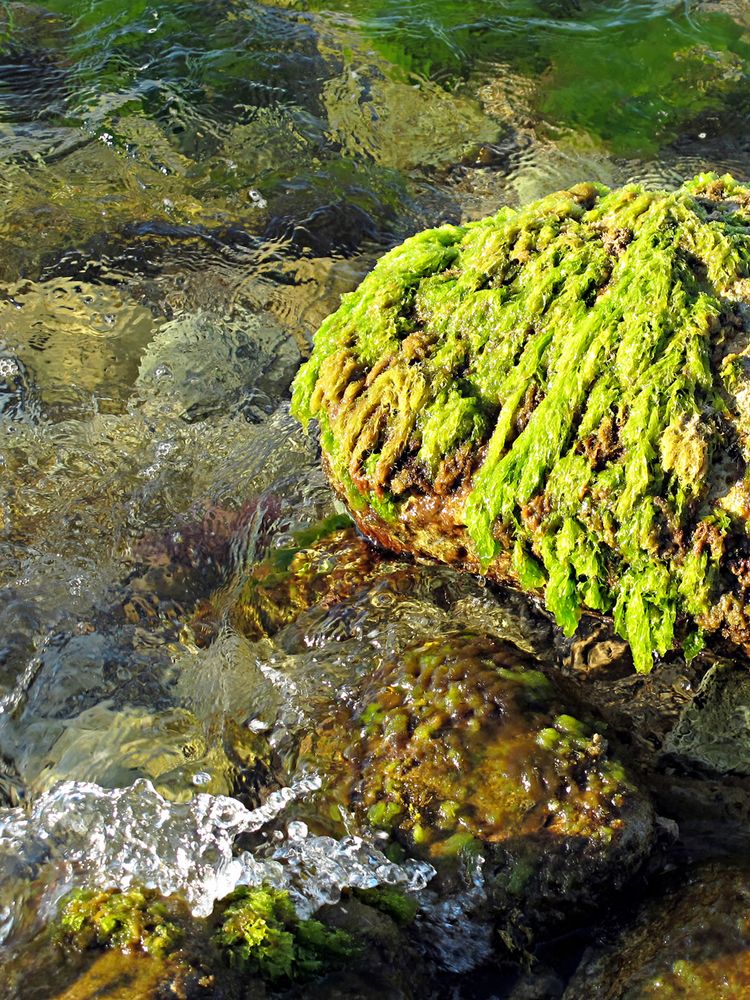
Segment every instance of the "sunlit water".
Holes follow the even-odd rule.
[[[45,6],[6,2],[0,11],[0,426],[1,502],[0,599],[0,938],[10,952],[71,884],[148,882],[166,892],[179,888],[201,913],[237,883],[269,880],[288,887],[308,912],[346,887],[392,881],[423,888],[431,875],[426,866],[388,862],[375,843],[311,835],[294,815],[316,776],[296,773],[291,747],[314,720],[316,697],[350,691],[355,680],[415,637],[460,619],[552,656],[550,631],[478,582],[426,567],[407,597],[374,589],[337,616],[311,617],[262,642],[250,642],[225,626],[207,649],[195,646],[182,627],[200,600],[290,535],[334,510],[315,449],[288,413],[289,384],[318,324],[389,246],[426,224],[471,219],[586,178],[616,184],[635,179],[670,187],[700,169],[749,175],[750,2],[600,2],[593,0],[378,0],[290,0],[274,5],[241,1],[50,0]],[[269,792],[242,792],[242,741],[263,731],[283,763]],[[219,527],[213,559],[191,566],[190,540],[204,538],[207,520]],[[458,968],[469,947],[458,932],[444,942],[447,963]]]

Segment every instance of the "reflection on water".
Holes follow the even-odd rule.
[[[524,608],[446,570],[412,569],[408,594],[373,585],[335,610],[314,611],[255,643],[229,628],[231,606],[247,566],[334,510],[314,450],[287,412],[289,383],[317,325],[389,246],[426,224],[472,218],[584,179],[677,186],[685,175],[712,168],[748,178],[750,4],[656,0],[604,4],[587,0],[430,0],[405,6],[392,0],[151,0],[49,0],[43,5],[9,2],[0,10],[0,530],[0,794],[0,850],[14,860],[3,885],[3,936],[9,943],[30,912],[72,880],[122,879],[127,865],[115,850],[98,852],[86,823],[110,824],[118,851],[146,851],[154,883],[213,899],[257,866],[303,865],[292,846],[280,861],[254,847],[233,856],[233,831],[250,830],[248,808],[282,794],[285,822],[304,785],[293,767],[295,744],[313,724],[316,699],[333,691],[347,697],[358,677],[412,639],[457,618],[551,655],[550,635]],[[361,865],[378,868],[377,881],[408,877],[369,846],[306,840],[306,886],[355,885]],[[169,882],[169,856],[199,828],[215,856],[200,877],[191,871]],[[49,857],[38,846],[55,811],[79,815]],[[213,593],[215,642],[204,648],[188,624]],[[211,808],[245,817],[219,834],[204,825]],[[151,840],[151,806],[169,821]],[[117,810],[141,810],[139,831]]]

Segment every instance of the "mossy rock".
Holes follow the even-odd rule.
[[[217,904],[210,918],[194,918],[180,896],[162,897],[153,889],[76,889],[61,900],[57,918],[0,968],[0,992],[9,998],[87,1000],[95,996],[115,1000],[149,1000],[175,995],[190,1000],[239,1000],[272,996],[375,996],[412,997],[414,985],[429,983],[425,964],[407,935],[415,910],[414,902],[392,887],[370,890],[360,899],[351,895],[308,919],[299,916],[288,892],[265,885],[239,888]]]
[[[679,997],[683,1000],[733,1000],[750,995],[750,874],[747,869],[714,865],[697,869],[683,883],[643,909],[632,926],[622,932],[604,953],[589,956],[575,975],[564,995],[566,1000],[649,1000],[672,1000]]]
[[[408,933],[416,908],[414,902],[392,887],[379,887],[364,893],[346,894],[338,904],[325,906],[312,917],[303,920],[296,912],[289,894],[264,885],[257,887],[240,887],[217,907],[217,929],[212,940],[243,984],[263,984],[268,993],[289,998],[377,997],[410,998],[430,991],[430,969]],[[246,994],[255,996],[254,985]]]
[[[75,890],[62,902],[58,927],[65,940],[81,951],[94,946],[119,948],[125,951],[140,951],[160,957],[176,950],[184,934],[174,908],[180,904],[173,902],[169,907],[155,891],[135,888],[125,892],[114,890]],[[183,922],[187,915],[184,911],[179,914]]]
[[[637,670],[650,671],[654,658],[680,643],[690,656],[701,646],[704,633],[720,631],[734,642],[750,645],[750,620],[746,612],[750,549],[746,529],[750,500],[745,468],[750,451],[750,191],[727,176],[701,175],[674,192],[584,184],[477,222],[424,231],[390,252],[317,331],[314,353],[295,379],[292,409],[304,423],[315,417],[320,425],[324,463],[332,483],[365,533],[390,549],[440,559],[541,596],[566,634],[574,633],[583,610],[613,616],[618,633],[629,641]]]
[[[362,826],[384,830],[411,853],[425,857],[444,870],[455,868],[456,859],[481,855],[491,907],[510,936],[561,923],[596,904],[604,888],[620,886],[637,869],[652,846],[653,810],[609,748],[602,734],[575,715],[575,702],[526,655],[505,641],[458,630],[414,645],[361,683],[352,707],[335,706],[303,750],[324,777],[322,803],[332,817],[342,810]]]
[[[194,919],[178,897],[166,899],[153,890],[134,888],[127,890],[75,890],[61,903],[57,931],[63,944],[80,952],[93,948],[111,948],[127,953],[140,953],[164,959],[185,947],[195,949],[196,940],[211,938],[212,948],[205,948],[207,954],[222,955],[230,967],[268,982],[309,978],[357,954],[356,941],[344,931],[330,930],[317,920],[300,918],[288,893],[268,886],[238,888],[218,905],[211,921]]]
[[[272,982],[310,979],[332,967],[340,966],[358,954],[355,938],[343,930],[331,930],[316,919],[300,919],[287,892],[262,886],[255,888],[240,887],[227,900],[214,941],[226,956],[230,964],[245,974],[255,975],[264,980]]]
[[[152,1000],[177,996],[189,1000],[240,1000],[241,990],[231,977],[218,949],[210,941],[207,922],[193,918],[184,902],[177,897],[161,897],[156,891],[135,887],[126,891],[76,889],[61,900],[56,919],[3,962],[0,968],[0,994],[10,1000],[90,1000],[95,997],[110,1000]]]

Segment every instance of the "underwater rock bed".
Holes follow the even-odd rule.
[[[701,175],[673,193],[582,184],[517,210],[505,208],[487,220],[423,231],[384,256],[366,279],[320,327],[313,353],[294,384],[293,410],[304,423],[317,418],[328,477],[366,535],[388,548],[444,561],[541,596],[567,635],[573,634],[584,610],[612,616],[641,673],[677,644],[692,656],[715,631],[740,645],[750,645],[746,464],[750,450],[748,347],[750,328],[750,192],[727,176]]]
[[[46,909],[24,928],[0,981],[9,996],[65,997],[184,996],[347,998],[561,997],[591,974],[601,930],[662,889],[665,870],[746,850],[750,766],[728,747],[742,725],[732,714],[745,690],[736,665],[712,660],[717,630],[741,643],[743,606],[744,344],[745,191],[726,180],[703,178],[674,195],[583,186],[513,214],[417,236],[391,255],[414,286],[389,303],[374,286],[388,271],[387,258],[321,330],[333,330],[349,307],[359,323],[397,311],[395,351],[368,369],[355,341],[322,358],[324,332],[294,391],[298,415],[319,417],[328,472],[367,538],[334,507],[322,477],[302,515],[297,485],[315,468],[314,444],[305,443],[309,465],[247,497],[239,510],[213,504],[136,544],[126,590],[106,615],[134,629],[163,625],[179,652],[180,694],[191,707],[209,693],[211,727],[185,710],[89,711],[51,743],[33,807],[36,823],[84,748],[120,742],[119,759],[156,784],[88,803],[95,786],[77,790],[77,815],[61,818],[35,862]],[[486,324],[512,338],[515,320],[531,311],[534,321],[507,350],[505,376],[481,368],[498,345],[462,328],[479,300]],[[120,800],[138,828],[138,849],[107,844],[94,869],[88,837],[121,825]],[[453,263],[429,276],[403,258],[432,241],[457,253]],[[471,533],[498,498],[517,497],[489,527],[490,560]],[[191,832],[195,816],[218,808],[223,850]],[[86,887],[63,902],[53,927],[37,932],[59,903],[55,851],[69,863],[60,882]],[[554,387],[574,363],[575,344],[591,363],[571,396]],[[660,327],[651,329],[641,294],[650,281],[665,291]],[[478,500],[491,455],[516,481]],[[542,483],[534,512],[514,494],[534,468]],[[380,486],[374,485],[378,463],[407,425],[411,429]],[[147,756],[133,734],[160,733],[169,752]],[[472,239],[477,262],[502,258],[496,278],[470,273]],[[169,803],[184,773],[207,794]],[[285,409],[278,446],[287,449],[296,429]],[[442,386],[434,398],[411,391],[429,376]],[[705,896],[697,893],[697,922],[713,919]],[[520,409],[502,415],[514,377]],[[25,832],[5,850],[25,857]],[[639,674],[612,628],[629,639]],[[538,611],[541,595],[563,629]],[[543,407],[550,397],[560,404],[556,422]],[[733,435],[730,458],[721,457],[723,434]],[[345,375],[334,406],[330,379]],[[344,469],[340,441],[352,446]]]
[[[266,750],[257,777],[264,816],[272,803],[275,774],[282,765],[308,781],[306,791],[280,816],[299,841],[281,840],[266,872],[281,859],[290,888],[256,883],[218,894],[212,908],[193,897],[191,914],[180,891],[167,899],[133,881],[127,891],[84,889],[62,899],[55,922],[7,961],[0,982],[9,996],[82,998],[184,996],[341,998],[558,997],[599,970],[592,957],[574,971],[585,945],[599,941],[592,929],[618,923],[644,894],[658,894],[664,868],[686,863],[669,809],[657,820],[650,801],[659,755],[634,759],[598,711],[590,683],[614,690],[612,678],[567,676],[559,656],[539,658],[499,635],[509,606],[502,602],[486,628],[472,614],[473,578],[439,567],[446,615],[373,668],[351,663],[344,697],[320,690],[306,723]],[[296,533],[242,570],[237,587],[215,593],[215,608],[259,645],[275,639],[293,660],[313,620],[319,636],[328,623],[338,627],[330,645],[346,647],[346,633],[369,598],[389,595],[381,627],[392,628],[427,570],[371,548],[340,515]],[[308,912],[296,912],[298,886],[326,878],[328,861],[303,850],[319,839],[349,858],[354,836],[365,858],[384,851],[365,877],[385,879],[372,890],[343,880],[335,902],[308,901]],[[697,703],[685,712],[661,750],[720,763]],[[648,677],[627,671],[621,677],[647,687],[664,675],[667,687],[652,686],[649,704],[660,712],[671,675],[663,664]],[[234,864],[249,878],[257,877],[258,854],[237,855],[229,837],[216,874]],[[707,702],[713,718],[727,683],[737,692],[737,675],[726,665],[713,668],[720,686]],[[697,926],[724,926],[700,892],[691,903]],[[432,877],[390,885],[402,862],[431,866]],[[174,811],[151,790],[159,821],[148,815],[143,845]],[[76,816],[63,820],[45,839],[65,844],[67,825],[80,838],[83,800]],[[149,864],[119,853],[118,864],[153,879]],[[249,833],[259,828],[249,812],[235,824]],[[180,842],[190,855],[189,824]],[[204,640],[202,611],[193,624]],[[563,958],[548,953],[556,947],[571,951]],[[704,801],[716,792],[703,780]],[[112,828],[112,819],[102,819],[98,831]],[[696,811],[695,794],[682,812]],[[688,744],[685,729],[701,735]]]

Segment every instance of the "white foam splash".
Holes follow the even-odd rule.
[[[167,895],[180,892],[196,917],[209,915],[215,903],[238,886],[266,883],[289,891],[302,917],[308,916],[324,904],[336,902],[345,887],[366,888],[385,883],[420,891],[435,873],[430,865],[410,860],[401,865],[390,862],[378,848],[358,837],[335,838],[310,836],[304,824],[291,822],[288,834],[276,833],[278,839],[255,853],[235,849],[238,835],[257,832],[282,813],[290,803],[320,786],[317,776],[305,776],[291,786],[273,792],[262,806],[250,811],[232,797],[198,794],[186,804],[166,801],[147,780],[139,780],[128,788],[109,790],[92,783],[65,781],[37,799],[29,811],[20,808],[0,810],[0,944],[8,939],[26,904],[18,885],[33,883],[43,892],[34,902],[38,911],[47,909],[72,886],[117,886],[123,889],[138,883]]]

